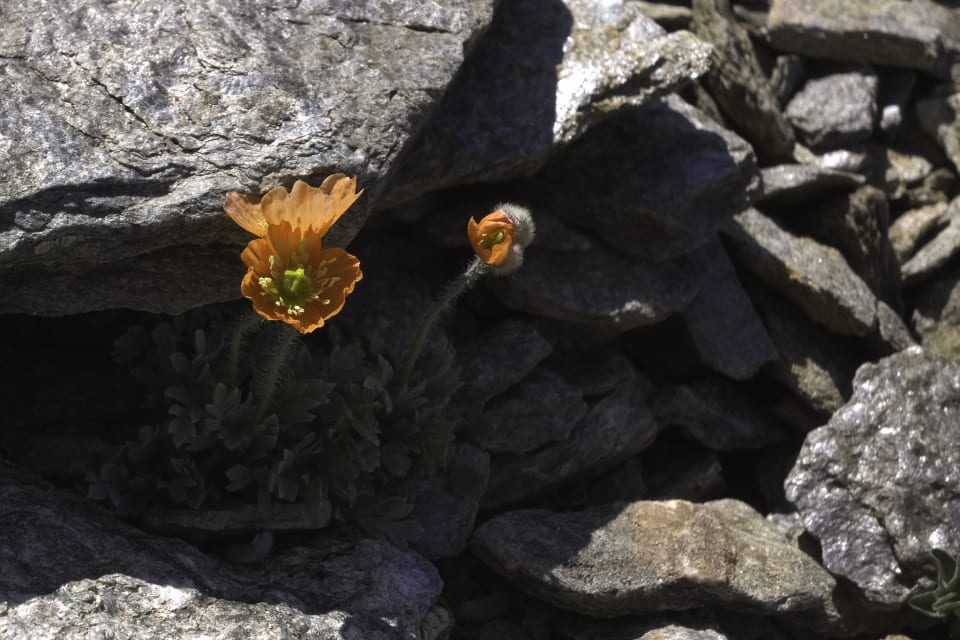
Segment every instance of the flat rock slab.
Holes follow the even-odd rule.
[[[595,127],[546,166],[541,174],[545,191],[556,194],[548,209],[574,227],[585,227],[622,252],[646,260],[665,260],[688,253],[714,238],[717,229],[734,214],[746,208],[760,189],[760,175],[752,148],[744,139],[716,124],[709,116],[674,96],[621,114]]]
[[[389,199],[397,203],[411,199],[425,192],[467,182],[490,181],[535,173],[557,148],[578,138],[588,127],[625,107],[639,106],[658,96],[674,92],[708,71],[711,47],[685,31],[670,34],[643,13],[637,3],[620,0],[598,3],[588,0],[515,0],[500,4],[490,28],[443,99],[438,112],[405,159],[390,188]]]
[[[763,193],[754,201],[760,208],[808,204],[812,201],[820,200],[835,194],[855,189],[865,183],[865,178],[857,174],[826,169],[815,166],[800,164],[787,164],[764,168],[762,172]]]
[[[930,0],[772,0],[768,18],[769,39],[775,48],[818,58],[911,68],[945,78],[960,79],[960,10],[947,8]]]
[[[388,640],[414,637],[443,586],[433,566],[416,553],[400,550],[385,541],[318,536],[305,546],[286,549],[254,566],[235,565],[218,560],[181,541],[152,536],[119,520],[99,504],[56,490],[0,466],[0,519],[8,525],[0,529],[0,609],[7,608],[0,620],[0,638],[49,637],[39,631],[47,628],[51,637],[72,637],[66,629],[89,628],[108,623],[103,614],[114,608],[116,629],[131,631],[133,622],[126,617],[142,607],[150,629],[178,619],[185,626],[184,638],[190,629],[223,628],[271,629],[270,625],[286,622],[307,629],[329,629],[331,639],[361,637]]]
[[[791,234],[755,209],[749,209],[737,215],[725,229],[735,263],[753,273],[799,305],[811,319],[840,334],[867,335],[876,325],[876,298],[864,281],[854,272],[839,251],[808,238]]]
[[[823,608],[835,585],[833,578],[811,558],[787,542],[761,515],[739,501],[722,500],[703,504],[680,501],[619,503],[579,512],[558,513],[540,510],[513,511],[489,520],[477,529],[469,547],[479,558],[527,592],[561,609],[601,618],[711,606],[772,615]]]
[[[531,314],[560,320],[604,327],[620,331],[658,322],[687,307],[698,293],[698,265],[686,257],[667,262],[655,262],[626,255],[596,241],[588,252],[562,252],[539,248],[535,243],[526,251],[524,264],[519,270],[503,278],[490,278],[486,282],[508,306]]]
[[[929,573],[929,550],[940,547],[952,554],[960,551],[960,481],[960,452],[955,444],[960,436],[960,366],[929,356],[919,347],[913,347],[873,364],[863,365],[856,374],[852,398],[824,426],[810,432],[785,483],[786,497],[796,505],[806,529],[819,539],[825,568],[856,583],[870,601],[893,608],[901,606],[918,578]]]
[[[0,3],[5,25],[0,38],[0,77],[7,89],[0,98],[0,144],[4,180],[0,188],[0,311],[59,315],[122,306],[172,314],[200,304],[237,298],[242,265],[237,255],[246,237],[222,212],[223,194],[229,190],[260,192],[302,177],[317,182],[337,170],[358,176],[367,192],[330,235],[330,244],[344,244],[359,230],[399,152],[427,117],[493,13],[490,0],[453,0],[441,8],[417,3],[363,4],[341,1],[290,4],[256,10],[238,0],[218,0],[186,7],[153,1],[130,4],[69,0],[45,11],[7,0]]]

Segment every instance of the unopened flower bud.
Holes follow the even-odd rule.
[[[500,203],[495,210],[477,222],[472,217],[468,223],[468,236],[475,252],[484,262],[492,267],[494,275],[507,275],[521,266],[523,259],[523,251],[533,240],[535,233],[535,227],[532,216],[526,208],[510,203]]]

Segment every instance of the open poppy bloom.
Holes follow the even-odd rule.
[[[241,257],[249,269],[241,284],[242,294],[252,301],[255,311],[264,318],[285,321],[304,334],[323,326],[324,322],[342,309],[346,297],[362,277],[358,258],[339,248],[323,249],[321,239],[361,194],[355,191],[356,180],[339,173],[328,177],[318,189],[298,180],[289,194],[282,186],[272,189],[257,202],[255,198],[234,193],[228,193],[224,207],[229,216],[243,228],[260,237],[249,242]]]
[[[515,226],[513,221],[501,208],[483,217],[479,223],[471,217],[468,223],[468,236],[475,253],[486,263],[493,266],[500,266],[509,260],[514,239]]]

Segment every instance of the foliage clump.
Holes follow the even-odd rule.
[[[949,627],[949,639],[954,640],[960,640],[960,554],[953,558],[944,550],[934,549],[932,553],[937,569],[936,583],[933,589],[910,598],[909,604],[912,609],[930,618],[942,621],[948,621]]]
[[[265,325],[254,315],[232,321],[211,310],[197,310],[153,325],[132,327],[116,343],[115,360],[130,366],[133,376],[144,385],[144,407],[150,418],[135,436],[119,446],[113,458],[88,475],[90,497],[109,501],[121,515],[134,516],[155,505],[200,507],[255,504],[266,515],[274,504],[307,504],[328,516],[354,521],[369,532],[401,540],[415,537],[416,527],[407,518],[413,507],[391,491],[401,479],[432,472],[443,461],[459,419],[448,403],[458,385],[452,350],[446,347],[423,353],[410,376],[399,376],[389,359],[331,329],[328,333],[330,345],[317,356],[284,325]]]

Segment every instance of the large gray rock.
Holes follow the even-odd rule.
[[[794,467],[785,481],[786,497],[795,504],[808,531],[819,539],[825,568],[854,582],[871,602],[894,609],[902,604],[918,578],[928,572],[930,548],[942,548],[954,554],[960,550],[960,475],[960,451],[955,445],[960,435],[960,366],[927,355],[920,347],[913,347],[879,362],[862,366],[856,374],[852,399],[824,426],[809,433]]]
[[[960,21],[957,10],[929,0],[773,0],[769,11],[768,30],[770,41],[776,48],[818,58],[911,68],[960,81]]]
[[[513,511],[489,520],[477,529],[469,547],[476,555],[523,590],[555,606],[594,617],[608,617],[710,606],[767,614],[823,609],[835,585],[833,578],[811,558],[784,540],[777,531],[747,505],[731,499],[702,504],[680,501],[619,503],[577,512],[557,513],[540,510]]]
[[[809,238],[793,235],[754,209],[749,209],[736,216],[724,230],[735,262],[765,281],[799,305],[811,319],[841,334],[866,335],[876,326],[876,297],[836,249],[821,244]]]
[[[871,135],[876,114],[877,77],[871,68],[866,67],[833,74],[809,80],[786,106],[786,116],[799,133],[805,143],[815,149],[830,149],[866,140]]]
[[[398,3],[306,2],[259,9],[231,0],[180,6],[162,2],[110,3],[70,0],[44,9],[3,1],[4,28],[0,36],[0,76],[7,88],[0,97],[2,172],[7,178],[0,187],[0,311],[58,315],[118,306],[173,313],[204,303],[237,298],[243,268],[238,255],[246,236],[222,213],[223,194],[229,190],[260,192],[302,176],[316,182],[335,170],[357,175],[366,193],[330,236],[330,244],[344,244],[358,231],[401,150],[426,119],[491,16],[490,0],[455,0],[440,6]]]
[[[541,179],[553,197],[544,205],[572,226],[587,228],[626,254],[647,260],[665,260],[688,253],[712,239],[721,224],[749,204],[753,196],[759,193],[760,178],[752,148],[746,141],[716,124],[711,118],[673,95],[663,100],[623,113],[598,125],[545,167]]]
[[[500,4],[492,25],[443,99],[441,107],[392,180],[389,199],[395,202],[406,201],[426,191],[469,182],[490,181],[534,173],[559,146],[573,141],[592,124],[626,107],[636,106],[679,89],[708,70],[711,48],[688,32],[668,33],[641,12],[636,3],[619,0],[599,4],[590,0],[515,0]]]
[[[747,30],[738,24],[732,13],[729,0],[693,0],[693,30],[700,37],[714,46],[714,68],[706,75],[706,81],[720,108],[738,130],[750,141],[761,156],[770,159],[787,159],[792,153],[795,142],[793,129],[781,112],[780,105],[766,76],[763,72]]]
[[[232,629],[257,629],[265,633],[285,624],[333,639],[374,638],[383,640],[415,637],[443,586],[433,566],[414,552],[400,550],[385,541],[322,536],[264,559],[259,565],[241,566],[218,560],[181,541],[152,536],[122,522],[98,504],[58,491],[0,466],[0,521],[16,525],[0,528],[0,609],[0,638],[74,638],[104,627],[126,637],[148,638],[148,630],[163,630],[173,638]]]

